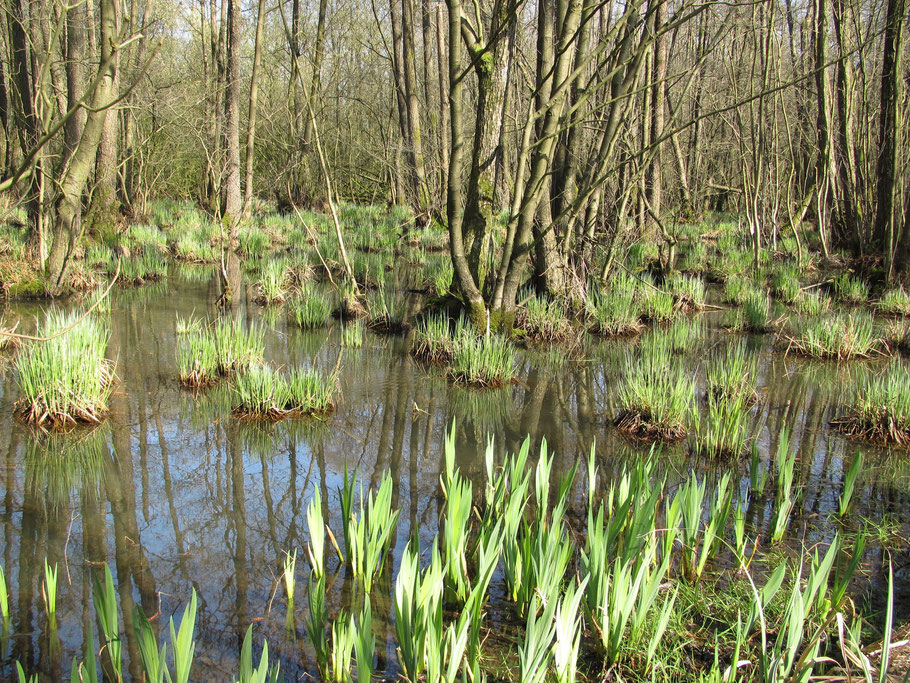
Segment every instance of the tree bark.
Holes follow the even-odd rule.
[[[241,47],[240,34],[240,9],[239,0],[227,0],[228,21],[227,38],[225,109],[226,165],[223,213],[224,218],[230,230],[230,238],[234,236],[237,224],[242,212],[242,202],[240,168],[240,52]]]
[[[261,59],[265,5],[266,0],[258,0],[253,64],[250,85],[248,125],[246,143],[246,159],[243,213],[244,217],[249,217],[253,195],[254,158],[258,97],[258,81],[261,64]]]

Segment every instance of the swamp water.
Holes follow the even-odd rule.
[[[586,340],[575,362],[558,352],[521,352],[517,382],[500,390],[474,391],[453,386],[438,369],[417,364],[407,353],[406,339],[366,333],[362,348],[341,348],[341,324],[306,333],[289,324],[283,309],[262,309],[249,297],[239,312],[247,323],[255,321],[266,329],[266,360],[277,366],[315,366],[327,373],[340,366],[336,411],[326,419],[294,419],[271,425],[232,419],[228,384],[195,393],[179,387],[175,357],[176,316],[216,316],[217,281],[212,274],[191,280],[173,277],[155,286],[113,290],[109,357],[117,359],[117,377],[109,419],[98,428],[61,435],[40,435],[12,418],[17,392],[12,364],[6,365],[0,386],[0,554],[10,587],[11,637],[0,666],[0,680],[11,680],[16,659],[49,680],[68,678],[71,658],[83,656],[85,629],[92,628],[91,575],[104,561],[110,565],[125,621],[124,669],[134,678],[140,673],[137,644],[131,628],[132,606],[137,603],[164,630],[170,615],[179,615],[194,588],[199,596],[193,680],[223,680],[235,674],[241,639],[252,622],[257,645],[265,638],[287,681],[317,674],[304,623],[306,608],[306,507],[316,487],[321,490],[326,520],[338,536],[341,528],[337,493],[346,463],[364,484],[377,485],[384,471],[392,473],[393,506],[401,510],[390,562],[373,592],[379,672],[393,678],[399,671],[390,618],[394,577],[409,537],[417,534],[425,551],[438,530],[444,434],[455,420],[457,464],[475,484],[475,498],[485,485],[484,452],[492,435],[498,463],[530,434],[532,461],[543,437],[554,454],[553,486],[579,461],[580,466],[571,495],[574,532],[583,532],[587,453],[595,443],[602,491],[625,463],[647,456],[650,448],[625,438],[612,426],[625,355],[639,342]],[[874,528],[854,595],[872,611],[883,608],[889,552],[894,560],[896,623],[910,616],[910,562],[906,542],[910,517],[910,457],[906,452],[864,448],[829,429],[855,373],[869,372],[869,364],[810,363],[782,356],[768,336],[747,338],[748,348],[760,358],[761,403],[754,410],[761,468],[768,470],[782,426],[788,426],[797,455],[798,500],[785,545],[762,550],[775,553],[832,540],[842,479],[855,453],[863,451],[865,464],[847,526],[853,530],[865,520]],[[733,468],[736,490],[748,490],[751,462],[716,463],[688,455],[685,443],[661,449],[659,464],[673,491],[693,470],[712,485],[720,471]],[[714,314],[703,316],[704,333],[683,358],[702,386],[708,350],[739,340],[721,330]],[[499,569],[493,580],[487,623],[506,648],[517,640],[517,619],[509,612]],[[59,566],[58,639],[48,639],[41,591],[45,558]],[[296,632],[287,633],[281,571],[285,551],[298,550]],[[329,545],[329,614],[350,606],[350,586]],[[769,536],[772,505],[754,496],[745,516],[752,535]],[[28,331],[39,306],[22,304],[8,310]]]

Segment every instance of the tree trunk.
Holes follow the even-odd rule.
[[[82,207],[82,195],[91,172],[101,138],[105,116],[116,95],[114,88],[117,74],[117,61],[116,46],[118,39],[115,29],[116,23],[116,13],[115,0],[101,0],[100,40],[101,54],[98,76],[83,130],[78,143],[60,179],[55,204],[55,217],[51,248],[47,262],[47,287],[50,294],[59,294],[64,286],[71,255],[80,234],[80,222]]]
[[[240,168],[240,8],[239,0],[227,0],[228,21],[227,34],[226,82],[225,99],[225,122],[226,166],[224,196],[224,219],[229,227],[231,240],[235,234],[237,224],[242,212],[242,202]]]
[[[243,216],[248,217],[250,213],[253,193],[254,154],[258,96],[258,80],[261,63],[261,57],[265,8],[265,0],[259,0],[258,4],[253,63],[250,86],[248,126],[246,144],[246,159]]]
[[[897,190],[897,161],[902,81],[901,64],[903,45],[903,24],[906,11],[907,0],[888,0],[886,14],[880,100],[881,119],[880,130],[880,146],[877,167],[878,186],[876,191],[877,209],[875,220],[875,237],[885,256],[890,277],[894,266],[893,262],[895,243],[895,202]]]

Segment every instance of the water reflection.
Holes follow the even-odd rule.
[[[268,315],[267,357],[276,366],[340,367],[338,408],[328,420],[293,420],[273,425],[233,421],[229,385],[194,394],[178,387],[174,354],[175,314],[214,317],[218,286],[213,274],[196,270],[153,287],[118,289],[112,308],[110,357],[119,361],[111,417],[101,428],[64,436],[36,434],[10,419],[17,391],[10,371],[0,383],[0,449],[3,453],[0,548],[12,591],[13,633],[0,678],[11,677],[14,658],[53,680],[67,676],[72,656],[84,657],[92,618],[91,581],[104,562],[110,564],[121,603],[129,674],[137,678],[139,662],[133,608],[137,604],[161,629],[195,589],[199,597],[196,677],[226,678],[249,622],[257,622],[257,638],[266,637],[289,679],[315,670],[303,625],[307,502],[316,488],[321,492],[326,520],[340,530],[336,496],[345,464],[371,485],[388,469],[394,482],[394,504],[402,510],[392,555],[395,568],[410,535],[418,535],[425,546],[436,532],[440,509],[438,491],[444,431],[455,421],[459,465],[480,492],[485,473],[482,455],[491,437],[497,462],[529,436],[535,447],[545,438],[555,455],[554,477],[560,478],[595,446],[603,489],[624,464],[647,455],[650,447],[623,438],[611,427],[625,354],[641,340],[589,341],[570,359],[531,352],[522,356],[519,383],[495,391],[479,392],[453,387],[438,369],[413,362],[403,339],[368,334],[362,349],[341,349],[339,324],[325,331],[303,332],[289,324],[282,309],[261,310],[244,291],[237,295],[234,307],[248,325]],[[747,347],[759,357],[763,400],[753,409],[762,468],[768,469],[783,425],[790,425],[792,443],[798,451],[798,503],[791,535],[808,543],[831,538],[840,483],[858,447],[827,428],[852,374],[871,371],[863,363],[847,369],[784,358],[765,338],[747,338]],[[893,519],[906,537],[910,472],[905,454],[869,450],[857,497],[857,518]],[[394,672],[397,666],[388,622],[393,571],[386,571],[372,600],[380,651],[379,670]],[[694,470],[714,481],[716,464],[689,457],[684,443],[661,451],[660,466],[674,488]],[[301,550],[293,633],[287,634],[283,592],[278,581],[285,550]],[[44,557],[61,568],[57,633],[47,627],[40,590]],[[707,317],[705,338],[682,360],[701,384],[708,351],[734,341]],[[334,558],[330,565],[329,609],[333,614],[350,603],[350,580]],[[753,534],[766,537],[771,513],[769,496],[750,495],[744,512]],[[887,553],[879,544],[871,544],[866,569],[879,583],[887,571]],[[585,476],[578,476],[572,496],[577,514],[587,495]],[[742,497],[749,488],[749,459],[736,464]],[[904,580],[896,603],[909,607]],[[906,549],[895,555],[897,566],[907,566]]]

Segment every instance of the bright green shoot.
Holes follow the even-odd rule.
[[[325,524],[323,515],[321,495],[317,487],[307,509],[307,522],[309,534],[309,541],[307,547],[307,553],[314,575],[318,577],[325,575]]]
[[[850,509],[858,477],[863,467],[863,458],[861,453],[857,453],[852,462],[844,477],[842,492],[839,501],[839,506],[838,513],[840,517],[844,517]]]
[[[296,581],[295,576],[297,558],[297,551],[295,548],[293,553],[286,552],[283,564],[283,579],[289,606],[294,603]]]
[[[58,577],[57,564],[52,568],[45,558],[44,566],[45,572],[44,595],[47,613],[53,622],[56,611]]]

